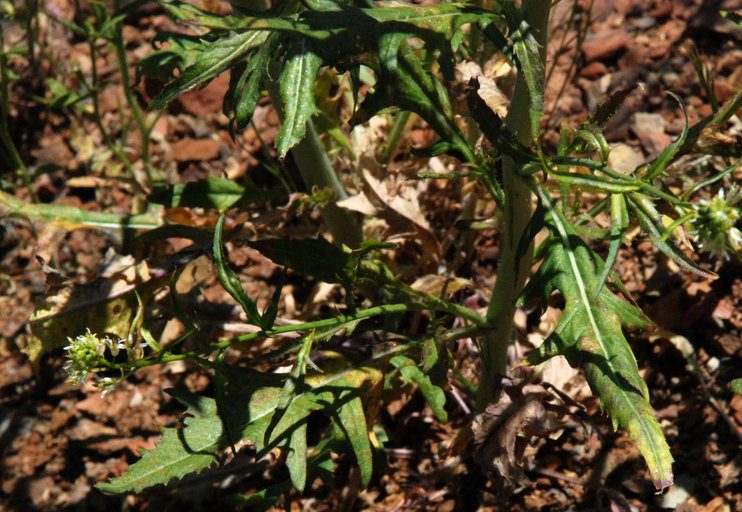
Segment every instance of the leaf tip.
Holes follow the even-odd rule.
[[[670,471],[665,474],[652,475],[652,481],[659,494],[669,487],[673,485],[674,481],[674,474]]]

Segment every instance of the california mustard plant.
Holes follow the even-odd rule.
[[[178,307],[177,290],[170,286],[175,312],[187,330],[177,342],[161,347],[147,330],[135,331],[147,344],[128,351],[125,363],[105,360],[99,347],[119,347],[106,341],[90,346],[90,332],[72,340],[67,350],[71,377],[76,381],[102,369],[123,371],[125,375],[146,366],[191,358],[214,375],[214,398],[178,391],[172,393],[191,413],[183,429],[166,429],[161,443],[130,468],[128,473],[99,487],[110,492],[138,491],[203,469],[220,461],[220,454],[238,441],[251,442],[259,459],[279,447],[293,487],[301,493],[315,477],[326,478],[334,469],[331,453],[349,453],[356,459],[359,484],[368,486],[373,473],[373,452],[380,444],[372,430],[383,387],[415,382],[439,420],[446,421],[445,392],[451,360],[448,343],[467,336],[478,340],[480,367],[475,400],[480,418],[500,396],[502,376],[507,375],[515,309],[524,303],[545,302],[556,291],[565,299],[562,315],[552,334],[523,361],[535,366],[558,354],[582,370],[615,428],[626,429],[638,446],[657,490],[673,484],[673,459],[649,400],[649,389],[641,376],[625,331],[646,328],[653,323],[632,302],[613,266],[627,230],[638,225],[648,240],[683,269],[712,279],[715,275],[686,256],[676,243],[675,230],[687,229],[699,248],[721,256],[740,252],[739,189],[726,186],[708,200],[696,201],[697,186],[678,196],[662,183],[669,165],[688,152],[708,150],[701,135],[722,126],[742,105],[740,93],[699,124],[685,127],[678,139],[651,161],[624,175],[607,165],[611,148],[601,132],[620,102],[620,94],[606,99],[582,126],[563,130],[557,153],[550,153],[540,145],[549,3],[541,0],[498,1],[489,9],[457,3],[429,5],[278,0],[268,8],[261,2],[234,2],[232,15],[216,15],[176,1],[159,2],[172,18],[198,32],[159,33],[154,52],[141,63],[142,70],[170,80],[149,107],[162,110],[173,98],[230,70],[231,81],[224,107],[235,132],[247,126],[262,95],[269,93],[284,122],[275,141],[279,158],[305,143],[322,149],[311,123],[316,115],[315,86],[320,69],[349,74],[358,100],[351,123],[362,123],[381,112],[413,112],[437,133],[437,141],[417,154],[458,159],[461,171],[443,178],[458,179],[463,176],[481,183],[501,211],[497,276],[486,313],[481,315],[453,301],[414,289],[400,279],[379,255],[395,246],[358,238],[357,225],[348,222],[350,244],[332,244],[323,238],[251,240],[247,243],[281,266],[343,288],[346,304],[338,315],[297,324],[277,325],[281,282],[264,308],[246,292],[224,253],[225,211],[251,203],[261,191],[225,180],[211,179],[185,187],[179,184],[156,192],[151,200],[163,205],[211,207],[222,213],[214,230],[163,226],[142,237],[190,237],[199,248],[207,237],[220,282],[240,307],[255,332],[224,340],[209,340]],[[476,77],[466,87],[467,119],[458,119],[448,89],[469,30],[479,35],[468,39],[493,46],[517,67],[517,79],[506,118],[500,119],[481,98]],[[292,355],[289,372],[277,373],[228,364],[223,356],[227,347],[295,332],[300,336],[274,352],[261,355],[260,363]],[[372,319],[386,320],[371,329],[384,340],[367,351],[330,350],[328,342],[338,336],[350,339]],[[583,234],[582,226],[604,212],[611,220],[607,257],[599,255]],[[428,314],[431,327],[419,337],[396,331],[394,320],[411,311]],[[309,416],[324,414],[330,422],[312,447],[308,439]],[[243,499],[248,504],[288,492],[284,483]],[[487,144],[477,145],[461,130],[464,123],[481,133]],[[700,183],[706,188],[722,184],[734,166]],[[344,212],[331,221],[334,239],[342,241]],[[365,95],[360,95],[362,73],[375,78]],[[181,341],[193,334],[202,346],[185,350]],[[589,206],[578,200],[585,189],[599,199]],[[392,150],[384,148],[380,158],[387,162]],[[328,178],[335,188],[341,182],[334,176]],[[537,233],[549,233],[536,245]],[[333,170],[323,162],[323,174]]]

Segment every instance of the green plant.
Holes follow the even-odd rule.
[[[326,0],[283,1],[270,6],[235,2],[235,13],[220,17],[174,1],[161,3],[172,17],[198,30],[198,34],[161,33],[158,40],[169,44],[144,59],[143,71],[171,79],[150,106],[160,110],[179,94],[231,70],[231,87],[224,104],[235,130],[246,127],[261,95],[266,89],[284,119],[276,143],[280,157],[306,143],[315,156],[297,154],[299,162],[318,158],[321,142],[312,128],[318,72],[325,68],[349,74],[359,97],[363,74],[371,70],[375,81],[356,107],[352,122],[359,123],[391,108],[418,115],[435,131],[440,140],[418,153],[427,156],[448,155],[461,161],[464,172],[434,177],[456,179],[463,176],[482,183],[501,212],[498,276],[484,317],[446,298],[409,287],[384,262],[382,251],[394,249],[388,244],[360,240],[354,224],[325,216],[337,245],[318,239],[264,239],[247,243],[281,266],[343,288],[346,307],[341,314],[300,324],[276,325],[282,280],[261,312],[257,299],[245,292],[224,251],[224,239],[239,240],[239,230],[225,231],[226,217],[223,212],[213,230],[164,225],[142,235],[144,241],[173,236],[191,238],[200,249],[208,238],[220,282],[258,331],[221,341],[207,339],[179,307],[175,283],[180,267],[173,270],[170,289],[174,309],[187,333],[162,347],[138,316],[121,342],[81,331],[69,339],[70,370],[75,381],[93,371],[104,391],[141,367],[188,359],[207,367],[215,377],[213,399],[182,391],[171,392],[191,413],[183,429],[166,429],[162,442],[129,469],[129,473],[99,487],[112,492],[137,491],[217,464],[221,453],[242,439],[253,444],[258,459],[280,448],[293,487],[301,493],[315,477],[330,482],[333,469],[332,452],[352,453],[358,464],[352,475],[364,487],[372,477],[373,448],[379,444],[373,432],[374,416],[384,392],[415,382],[439,420],[446,421],[444,390],[451,357],[446,343],[464,337],[478,338],[481,360],[476,396],[479,417],[488,417],[488,407],[500,396],[517,305],[561,294],[565,307],[555,331],[525,361],[536,365],[555,355],[564,355],[572,366],[580,366],[615,427],[626,428],[644,456],[654,485],[660,490],[672,484],[672,457],[649,401],[649,393],[623,329],[647,328],[652,322],[635,306],[612,268],[627,229],[637,224],[657,248],[684,269],[713,279],[714,273],[698,266],[677,247],[674,233],[685,224],[700,238],[700,246],[718,253],[739,252],[737,189],[703,204],[690,201],[698,191],[726,178],[736,165],[694,185],[678,197],[662,183],[670,165],[686,152],[723,149],[705,146],[704,136],[715,133],[742,105],[742,93],[695,126],[685,128],[681,136],[652,161],[626,176],[607,165],[610,148],[601,130],[620,103],[620,93],[606,100],[581,128],[563,130],[557,154],[549,154],[539,145],[549,2],[500,2],[491,10],[457,4],[360,6]],[[445,85],[464,48],[466,26],[515,63],[519,73],[506,119],[498,118],[479,96],[477,80],[469,82],[466,94],[470,120],[488,142],[487,148],[475,146],[461,129]],[[262,191],[225,180],[212,180],[158,190],[149,201],[169,206],[205,207],[223,211],[260,201]],[[243,366],[228,364],[223,354],[229,346],[296,332],[301,336]],[[325,347],[336,336],[348,338],[370,331],[384,337],[382,342],[366,351],[332,350]],[[323,158],[318,177],[302,172],[306,185],[330,185],[337,199],[343,193],[331,167]],[[400,314],[424,311],[430,324],[423,334],[409,335],[398,327]],[[243,504],[259,505],[289,491],[285,483],[244,498]],[[329,422],[313,446],[308,441],[308,422],[321,413]],[[610,232],[592,229],[596,217],[605,211],[611,218]],[[607,258],[600,257],[589,237],[610,242]],[[289,373],[273,373],[273,361],[291,360]],[[126,352],[125,362],[106,357],[106,349]],[[183,348],[189,335],[198,339],[199,348]],[[537,233],[547,231],[545,240],[534,247]],[[484,46],[465,48],[475,58]],[[43,330],[54,331],[53,317]],[[455,317],[464,325],[453,329]],[[595,202],[584,191],[599,195]]]
[[[19,55],[29,55],[29,60],[33,63],[35,35],[38,26],[34,14],[36,6],[35,2],[30,2],[22,12],[18,12],[12,3],[5,1],[0,3],[0,20],[4,21],[9,20],[25,24],[28,37],[28,44],[24,45],[17,41],[11,42],[6,41],[4,28],[0,25],[0,142],[4,150],[2,160],[3,167],[17,172],[22,178],[27,186],[31,189],[31,177],[23,162],[21,156],[11,135],[10,118],[10,96],[9,92],[10,82],[18,78],[9,66],[11,57]]]
[[[150,159],[150,149],[151,133],[161,112],[146,113],[140,106],[132,83],[123,32],[124,18],[139,6],[137,2],[124,7],[116,0],[110,7],[102,3],[94,2],[88,4],[94,16],[85,15],[80,0],[75,0],[75,18],[71,23],[47,14],[50,18],[84,40],[88,45],[91,69],[88,76],[75,66],[75,87],[71,88],[53,77],[47,80],[48,89],[52,94],[47,101],[53,108],[72,109],[79,117],[88,119],[93,122],[100,132],[109,151],[121,163],[142,192],[150,190],[155,180],[161,179],[160,173],[153,168]],[[101,40],[113,55],[123,88],[125,106],[119,106],[121,133],[119,137],[114,137],[103,123],[100,97],[105,84],[97,64],[104,54]],[[136,165],[126,153],[125,148],[128,133],[134,125],[141,136],[141,165]]]

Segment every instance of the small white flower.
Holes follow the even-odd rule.
[[[723,188],[710,200],[702,199],[692,207],[696,215],[690,222],[691,228],[690,233],[696,237],[700,249],[709,252],[718,257],[729,258],[729,249],[739,255],[742,248],[742,233],[736,225],[742,216],[742,210],[736,205],[742,202],[742,190],[734,185],[726,194]]]
[[[95,383],[96,387],[101,390],[101,396],[103,397],[110,392],[114,390],[117,385],[119,381],[114,379],[110,377],[102,377],[96,376]]]

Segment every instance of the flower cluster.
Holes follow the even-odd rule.
[[[73,338],[68,338],[69,344],[64,348],[68,361],[64,368],[69,375],[68,379],[77,385],[84,383],[89,373],[94,375],[95,386],[102,390],[104,395],[113,389],[120,380],[98,375],[99,372],[111,369],[110,365],[105,356],[107,348],[114,357],[118,355],[119,351],[128,348],[123,340],[115,341],[108,337],[100,338],[88,329],[86,333]]]
[[[708,252],[717,257],[729,258],[729,248],[734,254],[742,255],[742,231],[736,226],[742,215],[742,209],[740,205],[742,201],[742,189],[734,186],[726,194],[723,188],[710,200],[703,199],[693,206],[695,217],[690,220],[691,232],[697,239],[700,249]]]

